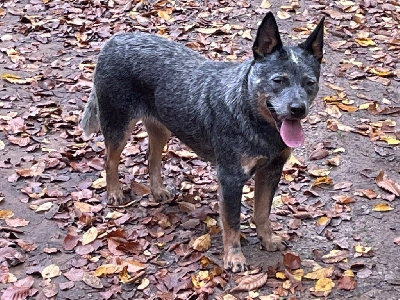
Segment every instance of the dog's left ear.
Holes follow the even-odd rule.
[[[277,24],[272,12],[268,12],[264,18],[261,24],[258,29],[256,38],[252,48],[254,57],[256,60],[264,57],[273,52],[282,48],[282,44],[281,39],[279,33]]]
[[[307,39],[306,41],[300,44],[299,43],[299,47],[304,49],[308,51],[316,58],[319,63],[321,63],[323,56],[323,41],[324,27],[324,23],[325,17],[323,17],[317,26]]]

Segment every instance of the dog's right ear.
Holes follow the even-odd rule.
[[[264,18],[261,24],[258,29],[255,41],[253,45],[253,53],[255,60],[260,59],[264,57],[273,52],[282,48],[282,44],[281,39],[279,33],[277,24],[272,12],[268,12]]]

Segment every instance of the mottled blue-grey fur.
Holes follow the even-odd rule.
[[[215,163],[220,184],[221,216],[223,230],[225,267],[237,271],[245,269],[245,260],[240,249],[240,202],[243,185],[254,173],[256,179],[254,216],[258,234],[263,247],[272,251],[284,248],[282,239],[272,233],[268,219],[273,196],[284,164],[291,152],[280,135],[281,124],[297,123],[306,116],[318,90],[323,39],[323,19],[306,41],[296,47],[283,47],[275,19],[269,12],[260,25],[253,47],[254,57],[241,63],[211,61],[185,46],[158,36],[141,33],[126,33],[116,35],[106,42],[99,55],[94,75],[94,86],[83,115],[82,126],[87,135],[97,131],[100,125],[108,151],[106,161],[109,204],[119,204],[124,199],[118,185],[118,159],[132,122],[141,119],[147,120],[152,132],[148,137],[157,137],[154,127],[160,131],[159,138],[166,142],[170,131],[202,157]],[[154,141],[149,161],[150,176],[153,181],[152,194],[164,196],[161,177],[154,176],[154,162],[161,162],[162,141],[156,148]]]

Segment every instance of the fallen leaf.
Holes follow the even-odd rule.
[[[239,281],[237,286],[230,290],[230,292],[250,291],[258,289],[264,286],[267,281],[268,276],[267,273],[259,273],[261,274],[253,275],[249,275],[244,277]]]
[[[294,270],[299,269],[301,265],[301,261],[299,256],[291,252],[286,252],[283,257],[283,261],[284,265],[290,269],[290,270]]]
[[[100,279],[97,277],[93,275],[91,275],[87,273],[86,272],[83,276],[82,281],[91,287],[94,288],[98,289],[103,288],[103,285]]]
[[[260,5],[261,8],[268,9],[271,7],[271,3],[267,0],[263,0]]]
[[[206,234],[197,238],[193,243],[192,248],[195,250],[203,252],[203,251],[207,251],[211,245],[211,238],[209,233]]]
[[[337,288],[340,290],[354,290],[356,287],[356,282],[354,278],[355,277],[348,276],[344,276],[340,278],[339,279],[337,283]]]
[[[351,253],[347,250],[331,250],[330,253],[327,254],[321,257],[322,261],[326,263],[336,263],[341,261],[344,259],[348,258],[348,257],[350,254]]]
[[[145,278],[143,278],[140,284],[137,288],[139,290],[143,290],[148,287],[148,286],[150,283],[149,279]]]
[[[381,169],[378,175],[375,179],[378,186],[383,189],[397,196],[398,198],[400,195],[400,185],[389,179],[385,173]]]
[[[82,245],[86,245],[92,242],[97,238],[98,232],[97,228],[95,227],[91,227],[88,231],[83,234],[82,239]]]
[[[282,11],[278,11],[277,14],[278,18],[282,20],[288,19],[292,17],[291,16],[288,12]]]
[[[331,291],[335,284],[330,278],[320,278],[318,280],[313,288],[310,288],[310,291],[320,292],[324,292],[324,297],[325,296],[327,296]],[[326,291],[327,293],[326,295],[325,293]]]
[[[14,216],[14,213],[10,210],[0,210],[0,219],[5,219],[10,218]]]
[[[122,271],[123,267],[122,265],[110,264],[107,264],[99,266],[93,274],[94,276],[99,277],[105,275],[113,274],[118,273]]]
[[[16,218],[17,219],[12,219],[6,218],[8,219],[5,219],[6,224],[11,227],[21,227],[25,226],[29,224],[29,221],[28,221],[24,219]]]
[[[51,264],[43,269],[41,273],[43,279],[50,279],[58,276],[62,274],[61,273],[60,270],[58,266],[54,264]]]
[[[318,269],[318,270],[308,273],[304,275],[304,278],[311,279],[318,279],[331,277],[334,271],[334,266],[330,266],[332,267]]]
[[[372,208],[373,211],[377,211],[381,212],[390,211],[394,209],[394,208],[390,206],[386,203],[380,203],[376,205],[375,204],[374,208]]]

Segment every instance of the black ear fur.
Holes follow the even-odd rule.
[[[300,44],[298,46],[308,51],[321,63],[323,56],[323,41],[324,27],[324,23],[325,17],[323,17],[317,26],[307,39],[307,40]]]
[[[262,21],[262,22],[258,29],[257,34],[255,41],[253,45],[253,54],[255,59],[260,59],[273,52],[282,48],[282,44],[281,39],[279,33],[277,24],[272,12],[268,12]]]

